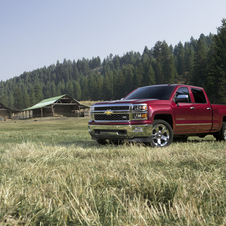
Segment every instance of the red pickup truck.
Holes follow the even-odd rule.
[[[209,134],[213,135],[218,141],[226,140],[226,106],[222,105],[214,105],[210,104],[209,100],[203,88],[194,86],[186,85],[171,84],[167,85],[161,85],[147,86],[136,89],[124,98],[120,100],[95,103],[90,109],[92,119],[88,123],[88,130],[92,138],[101,144],[107,143],[107,140],[116,144],[124,140],[148,143],[152,146],[158,146],[163,147],[171,144],[173,140],[179,139],[186,140],[188,136],[195,136],[204,137]]]

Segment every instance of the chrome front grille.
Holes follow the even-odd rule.
[[[93,119],[97,122],[127,122],[130,120],[130,116],[132,113],[132,105],[130,104],[108,104],[110,105],[106,105],[94,106],[92,113],[93,117]]]
[[[95,117],[95,120],[100,121],[126,121],[124,120],[128,121],[129,119],[129,114],[113,114],[109,115],[101,114],[97,114],[93,117]]]
[[[91,106],[91,111],[90,109],[92,119],[96,122],[128,122],[134,120],[146,120],[147,118],[147,105],[146,103],[132,104],[128,103],[122,104],[113,103],[111,104],[99,104]]]

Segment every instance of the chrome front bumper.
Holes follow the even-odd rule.
[[[145,142],[150,142],[150,140],[152,132],[153,125],[152,124],[148,124],[128,125],[95,125],[89,124],[88,126],[88,130],[93,140],[94,139],[115,139],[119,140],[120,139],[122,140],[127,139],[128,141]]]

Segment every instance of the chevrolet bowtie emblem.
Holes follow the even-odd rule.
[[[110,110],[106,111],[105,110],[104,114],[109,115],[114,113]]]

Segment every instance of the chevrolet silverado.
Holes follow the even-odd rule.
[[[141,87],[135,90],[121,100],[109,101],[96,103],[90,107],[91,119],[88,123],[88,130],[92,138],[100,144],[106,144],[107,140],[113,143],[117,144],[125,140],[133,142],[141,142],[148,143],[153,147],[158,146],[163,147],[171,144],[176,139],[186,140],[188,136],[195,136],[204,137],[209,134],[213,135],[219,141],[226,139],[226,106],[222,105],[211,105],[204,89],[200,87],[185,85],[174,84],[174,85],[169,84],[167,85],[157,85]]]

